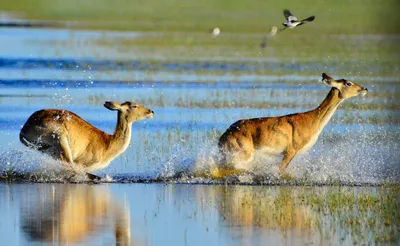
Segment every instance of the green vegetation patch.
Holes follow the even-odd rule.
[[[87,27],[110,29],[156,31],[177,31],[202,32],[216,26],[220,27],[223,32],[265,33],[271,25],[280,25],[284,20],[282,13],[283,9],[290,7],[293,13],[300,18],[305,18],[311,15],[316,15],[316,20],[312,28],[302,28],[302,32],[311,33],[398,33],[399,14],[397,14],[399,5],[398,0],[378,1],[371,0],[361,1],[342,0],[334,1],[304,0],[300,2],[286,0],[280,1],[266,1],[250,0],[246,1],[234,0],[207,0],[203,1],[189,0],[159,0],[151,1],[137,0],[133,1],[127,0],[88,0],[84,1],[76,0],[65,1],[61,0],[16,0],[12,1],[1,1],[0,9],[7,11],[12,11],[23,14],[30,18],[39,19],[75,21],[83,21]]]

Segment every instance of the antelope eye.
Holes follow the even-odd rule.
[[[348,87],[352,86],[352,83],[348,82],[347,82],[344,84]]]

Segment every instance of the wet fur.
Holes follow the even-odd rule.
[[[231,125],[220,137],[218,145],[222,156],[220,166],[248,170],[251,165],[249,165],[253,158],[254,152],[261,150],[271,155],[284,155],[280,167],[281,174],[293,158],[297,153],[306,151],[314,145],[317,140],[319,135],[332,116],[339,105],[344,99],[356,96],[367,91],[366,89],[352,82],[343,79],[337,81],[323,73],[323,82],[327,85],[332,87],[327,96],[320,106],[313,110],[307,112],[284,115],[286,116],[258,118],[240,120]],[[349,87],[344,86],[349,83],[353,85]]]

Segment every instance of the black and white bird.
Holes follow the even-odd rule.
[[[302,20],[298,20],[297,17],[293,16],[293,14],[288,10],[284,10],[283,13],[287,21],[286,23],[282,23],[284,26],[284,28],[280,30],[283,30],[287,28],[293,28],[304,24],[308,22],[312,22],[315,18],[315,16],[311,16],[307,18]]]

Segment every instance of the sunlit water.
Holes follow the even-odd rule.
[[[244,186],[148,184],[101,184],[97,185],[75,184],[4,184],[0,185],[0,208],[2,212],[2,219],[0,223],[0,236],[10,245],[52,245],[57,244],[80,245],[144,245],[261,245],[269,244],[276,245],[332,244],[339,245],[364,244],[369,242],[384,243],[399,243],[396,218],[400,215],[391,206],[398,206],[400,201],[391,188],[372,187],[356,188],[322,187],[280,187]],[[392,198],[386,203],[387,196]]]
[[[228,126],[239,119],[280,115],[308,110],[316,107],[325,97],[329,89],[320,82],[320,73],[326,71],[316,63],[307,69],[315,71],[315,76],[304,75],[302,65],[290,65],[276,61],[257,62],[252,64],[210,61],[182,62],[177,63],[165,61],[148,63],[144,61],[121,59],[119,52],[102,53],[102,58],[96,58],[102,47],[96,47],[94,40],[105,35],[115,38],[128,36],[134,38],[141,33],[105,33],[92,31],[34,30],[5,29],[3,33],[2,46],[11,45],[9,49],[0,49],[0,124],[1,170],[46,181],[61,180],[58,176],[60,164],[47,157],[28,149],[19,142],[18,134],[26,119],[35,111],[44,108],[61,108],[73,111],[95,126],[111,134],[116,124],[116,113],[105,109],[102,105],[106,100],[123,101],[132,100],[152,109],[156,113],[153,119],[134,123],[131,144],[125,153],[118,157],[105,169],[97,173],[114,182],[170,180],[175,174],[184,172],[188,175],[174,180],[180,182],[200,183],[219,182],[208,179],[193,177],[191,171],[196,168],[208,168],[215,163],[216,145],[219,137]],[[400,115],[396,105],[398,78],[377,76],[365,76],[356,81],[369,88],[369,96],[362,98],[353,98],[343,103],[323,132],[316,144],[308,153],[295,157],[288,169],[288,174],[296,180],[318,183],[338,182],[357,184],[370,183],[374,184],[397,182],[400,176],[399,137],[399,123]],[[255,161],[253,172],[233,180],[237,183],[281,183],[275,177],[277,167],[280,160],[261,157]],[[254,74],[259,69],[282,69],[286,71],[284,76]],[[367,106],[368,110],[346,109],[346,104]],[[64,41],[73,46],[72,50],[63,48]],[[214,71],[223,71],[223,75],[206,75]]]
[[[398,218],[399,192],[389,193],[385,187],[374,188],[369,186],[398,183],[400,178],[399,129],[400,116],[397,102],[399,78],[373,73],[383,68],[368,67],[368,75],[335,74],[337,70],[344,71],[345,67],[337,65],[326,68],[315,59],[305,67],[297,64],[295,58],[290,62],[271,59],[240,60],[199,58],[194,62],[160,60],[149,63],[112,47],[97,46],[95,41],[99,38],[137,37],[141,33],[131,33],[37,29],[1,29],[0,35],[0,173],[10,179],[24,182],[15,184],[0,183],[0,209],[2,216],[0,223],[0,238],[6,238],[9,245],[46,244],[109,245],[117,243],[125,245],[265,245],[265,241],[273,245],[309,244],[398,243],[398,224],[390,220]],[[367,97],[350,99],[341,105],[313,148],[306,153],[295,157],[288,169],[289,179],[277,179],[276,172],[281,158],[257,157],[250,173],[217,180],[196,175],[193,170],[207,170],[215,164],[218,138],[228,126],[239,119],[280,115],[309,110],[320,104],[330,89],[320,82],[321,72],[329,72],[333,75],[353,79],[369,89]],[[143,104],[155,112],[155,118],[134,123],[131,144],[125,152],[104,169],[95,173],[103,177],[99,184],[64,184],[70,181],[61,164],[42,154],[28,149],[19,142],[19,131],[29,116],[35,111],[45,108],[63,108],[74,112],[95,126],[109,133],[113,132],[116,122],[116,113],[108,110],[101,105],[110,99],[119,102],[130,100]],[[314,187],[321,184],[364,185],[368,187],[333,188]],[[285,72],[280,75],[274,73],[257,75],[259,69]],[[305,184],[308,186],[292,187],[287,184]],[[337,203],[344,205],[336,210]],[[339,199],[347,193],[346,200]],[[394,200],[385,202],[388,197]]]

